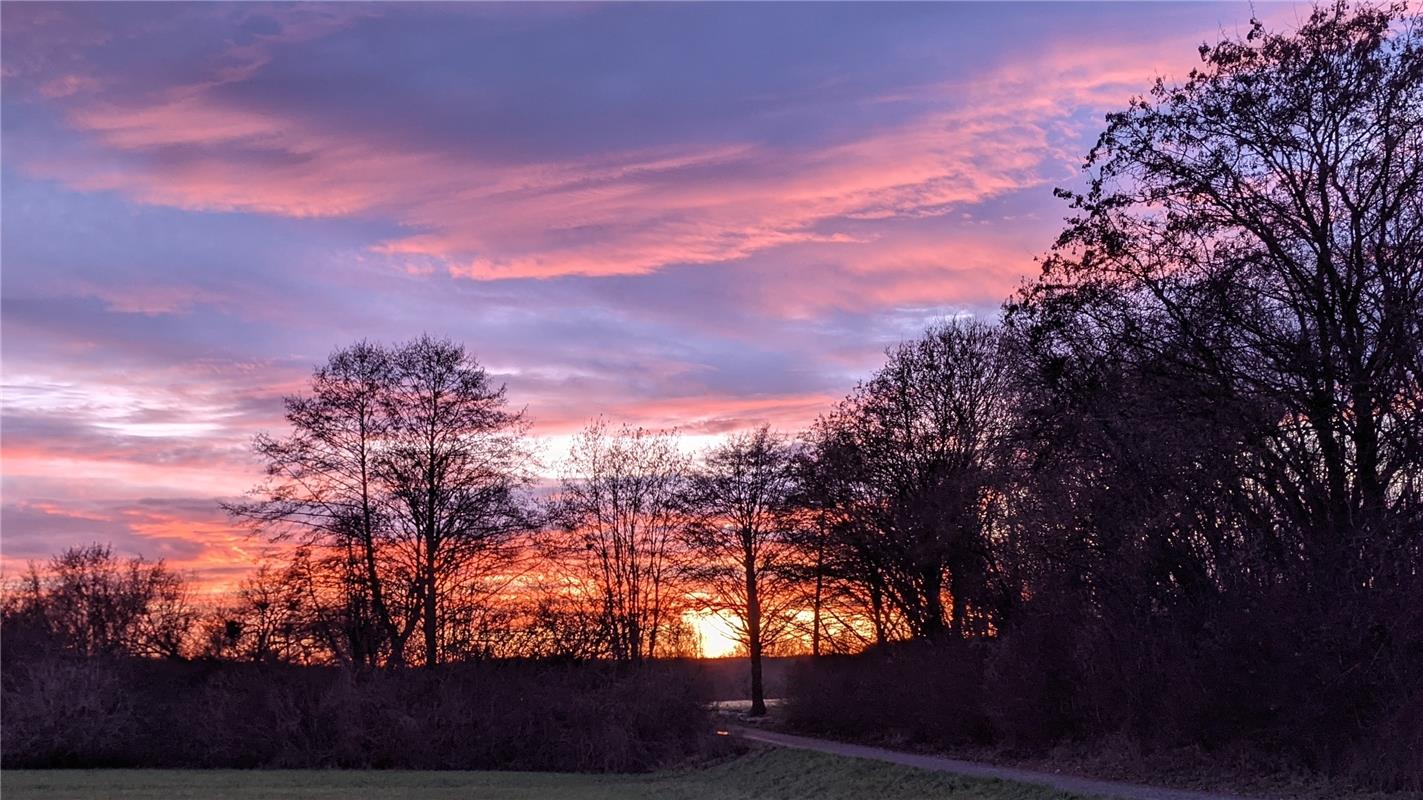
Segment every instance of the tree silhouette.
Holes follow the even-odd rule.
[[[729,619],[740,641],[746,646],[750,660],[752,716],[766,714],[762,659],[764,650],[791,632],[798,598],[793,588],[795,554],[790,533],[796,522],[792,451],[785,439],[763,426],[749,433],[737,434],[707,452],[692,476],[690,490],[690,519],[683,535],[688,548],[688,574],[710,608]]]

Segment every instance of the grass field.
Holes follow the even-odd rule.
[[[784,799],[827,800],[874,798],[878,800],[949,798],[956,800],[1066,800],[1072,796],[1022,784],[972,779],[861,760],[783,749],[758,749],[737,758],[704,768],[635,775],[580,775],[553,773],[362,771],[102,770],[8,771],[0,774],[0,788],[6,800],[43,800],[112,798],[118,800],[331,800],[358,797],[375,797],[403,800],[714,800]]]

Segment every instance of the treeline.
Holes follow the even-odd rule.
[[[1122,735],[1134,745],[1252,751],[1294,764],[1396,787],[1423,788],[1423,52],[1418,21],[1402,8],[1318,7],[1296,33],[1282,36],[1256,27],[1243,38],[1201,48],[1202,66],[1180,86],[1163,83],[1115,115],[1087,159],[1088,190],[1062,194],[1075,212],[1036,279],[1009,301],[999,330],[954,323],[893,351],[888,365],[818,426],[814,439],[828,517],[826,552],[837,580],[852,585],[896,638],[948,643],[884,649],[869,659],[823,664],[802,676],[791,711],[802,724],[852,735],[898,735],[938,743],[991,742],[1024,748]]]
[[[997,324],[955,317],[890,350],[883,366],[807,430],[791,437],[761,428],[689,456],[670,433],[592,424],[576,441],[555,486],[539,484],[526,422],[463,346],[426,337],[393,348],[363,342],[338,352],[315,373],[309,393],[287,399],[288,436],[257,441],[269,479],[231,513],[294,550],[292,561],[258,570],[222,615],[182,615],[168,570],[106,561],[107,581],[143,594],[142,613],[81,610],[100,597],[68,573],[105,561],[97,550],[66,555],[6,603],[6,659],[21,630],[52,652],[195,656],[350,667],[366,675],[509,657],[633,662],[696,652],[686,611],[720,613],[752,656],[751,696],[762,711],[759,659],[767,652],[870,653],[812,660],[792,688],[791,718],[803,726],[855,736],[896,734],[940,744],[992,743],[1025,748],[1123,735],[1145,747],[1258,748],[1302,766],[1394,786],[1423,786],[1423,205],[1423,57],[1417,20],[1400,7],[1319,7],[1295,33],[1252,31],[1202,50],[1202,65],[1180,86],[1162,83],[1115,115],[1088,157],[1085,192],[1060,192],[1073,214],[1038,277],[1017,291]]]

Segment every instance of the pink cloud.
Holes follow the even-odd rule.
[[[118,101],[71,97],[69,120],[102,145],[84,158],[30,162],[29,170],[86,189],[118,190],[143,201],[187,209],[252,211],[299,217],[377,213],[391,217],[413,231],[375,246],[379,254],[431,257],[455,277],[482,279],[643,274],[677,263],[720,263],[790,246],[864,243],[847,227],[856,222],[936,216],[1026,188],[1042,187],[1070,176],[1079,154],[1069,133],[1080,110],[1117,107],[1161,70],[1183,71],[1191,62],[1193,35],[1123,47],[1083,49],[1066,43],[1029,62],[1000,67],[973,80],[923,87],[915,92],[941,106],[901,123],[821,146],[781,150],[750,143],[669,147],[531,164],[503,163],[460,149],[400,148],[383,131],[331,130],[297,113],[261,113],[225,102],[217,88],[261,68],[272,42],[263,41],[226,55],[230,65],[212,80]],[[288,29],[286,37],[319,37],[342,21],[321,19]],[[178,154],[154,160],[144,154],[172,151]]]
[[[826,393],[799,393],[759,395],[701,394],[633,400],[626,399],[596,408],[598,413],[611,419],[626,420],[648,428],[676,429],[695,434],[709,433],[718,434],[768,424],[780,429],[792,431],[802,429],[839,397]],[[540,435],[554,437],[576,432],[590,420],[590,405],[584,404],[566,408],[567,413],[548,418],[538,428]]]
[[[88,282],[79,282],[69,288],[77,295],[95,297],[103,301],[107,308],[117,312],[150,315],[181,313],[191,310],[193,306],[200,304],[225,304],[228,300],[217,293],[190,286],[156,284],[143,286],[130,285],[118,286],[103,286]]]

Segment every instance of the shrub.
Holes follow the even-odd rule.
[[[502,769],[608,772],[643,772],[709,753],[717,745],[694,687],[680,672],[654,664],[636,668],[605,663],[490,662],[453,665],[433,671],[408,671],[359,675],[335,668],[284,665],[47,658],[28,663],[5,677],[3,767],[136,767]]]
[[[830,656],[798,665],[793,669],[787,699],[787,717],[791,724],[804,730],[839,736],[866,736],[921,744],[949,746],[987,742],[991,728],[983,706],[983,649],[977,642],[945,642],[941,643],[897,643],[876,648],[857,656]]]

